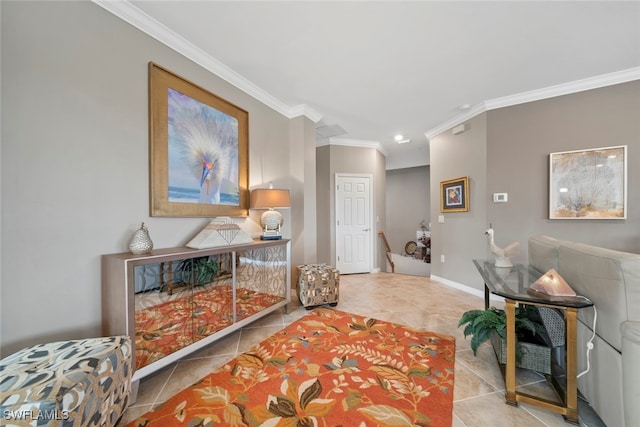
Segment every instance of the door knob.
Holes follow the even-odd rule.
[[[370,231],[370,228],[367,228],[365,229],[361,230],[365,232]]]

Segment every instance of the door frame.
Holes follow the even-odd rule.
[[[360,177],[369,179],[369,222],[371,225],[371,232],[369,236],[369,249],[370,247],[369,260],[370,265],[369,270],[369,274],[375,270],[375,259],[374,255],[376,251],[374,247],[375,240],[373,238],[374,234],[377,235],[377,223],[373,222],[374,216],[373,208],[374,204],[374,178],[373,174],[359,173],[343,173],[337,172],[334,176],[334,213],[333,217],[334,233],[333,239],[334,241],[334,265],[338,266],[338,251],[337,247],[338,237],[337,215],[339,202],[338,191],[339,179],[342,177]]]

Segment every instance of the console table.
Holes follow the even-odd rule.
[[[482,260],[473,260],[474,264],[484,280],[485,288],[485,308],[489,308],[489,297],[490,293],[498,295],[505,299],[506,326],[506,340],[507,354],[504,372],[506,393],[505,398],[507,404],[517,406],[517,402],[525,402],[563,415],[566,421],[578,425],[577,384],[577,313],[580,308],[590,307],[594,304],[589,299],[580,296],[572,297],[548,297],[528,294],[527,290],[543,273],[529,266],[518,264],[510,268],[496,267],[492,261]],[[564,389],[558,381],[558,375],[553,374],[547,377],[557,393],[562,403],[556,402],[516,390],[516,355],[515,310],[516,304],[523,304],[560,309],[564,311],[565,323],[565,378]]]
[[[286,309],[290,301],[290,240],[267,241],[256,240],[252,243],[204,249],[192,249],[185,247],[155,249],[149,254],[137,255],[126,253],[102,255],[102,302],[103,334],[108,335],[129,335],[133,346],[132,402],[140,379],[282,307]]]

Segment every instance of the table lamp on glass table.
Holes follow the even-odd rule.
[[[279,189],[273,189],[271,184],[269,189],[255,189],[251,191],[250,204],[250,209],[267,209],[261,216],[260,222],[263,229],[262,240],[278,240],[282,239],[281,230],[283,223],[283,215],[274,209],[290,208],[291,204],[290,199],[289,190]]]

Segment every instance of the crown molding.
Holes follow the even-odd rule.
[[[375,141],[360,140],[356,139],[343,138],[339,138],[331,137],[332,138],[325,139],[318,143],[317,146],[332,145],[348,146],[352,147],[363,148],[372,148],[377,150],[386,157],[389,153],[383,148],[379,142]]]
[[[486,110],[489,110],[511,106],[580,92],[618,84],[640,79],[640,67],[637,67],[583,79],[539,89],[508,96],[485,101]]]
[[[290,114],[287,118],[292,118],[300,116],[305,116],[311,120],[315,123],[317,123],[321,120],[323,116],[318,112],[311,107],[306,104],[300,104],[300,105],[290,108]]]
[[[485,101],[475,106],[466,113],[459,114],[426,132],[425,135],[428,140],[486,111],[527,103],[580,92],[637,80],[640,80],[640,67],[635,67],[598,76],[592,77],[539,89]]]
[[[424,133],[428,141],[432,138],[458,125],[463,123],[480,114],[487,110],[485,103],[481,103],[473,107],[468,111],[457,115]]]
[[[182,55],[266,105],[289,119],[303,115],[316,123],[323,117],[316,111],[304,104],[292,107],[287,105],[230,68],[142,11],[127,0],[90,0],[95,4],[99,6]]]
[[[262,89],[224,64],[194,45],[136,7],[127,0],[91,0],[92,2],[206,69],[289,119],[304,115],[315,123],[321,120],[322,114],[305,104],[291,107]],[[584,91],[640,79],[640,66],[629,69],[521,93],[485,101],[475,106],[467,112],[460,114],[425,132],[427,140],[486,111]],[[386,156],[387,154],[377,142],[356,140],[340,139],[344,141],[336,144],[375,148]]]

